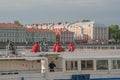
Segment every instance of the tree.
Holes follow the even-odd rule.
[[[109,28],[109,39],[110,39],[115,41],[115,43],[119,43],[118,42],[120,39],[120,30],[118,25],[110,25]]]
[[[21,26],[21,23],[17,20],[15,20],[14,23],[15,24],[19,26]]]
[[[80,22],[90,22],[90,20],[87,20],[85,19]]]

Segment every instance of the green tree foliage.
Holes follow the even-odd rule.
[[[90,22],[90,20],[84,20],[86,19],[82,20],[82,22]]]
[[[14,23],[15,24],[19,26],[21,26],[21,23],[17,20],[15,20]]]
[[[116,44],[117,43],[120,41],[120,30],[118,25],[110,25],[109,28],[109,38],[110,40],[114,40]]]

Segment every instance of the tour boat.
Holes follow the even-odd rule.
[[[50,51],[44,52],[31,52],[27,50],[17,52],[17,55],[12,54],[8,52],[0,52],[0,80],[108,80],[106,79],[113,80],[120,80],[120,50],[118,49],[103,49],[105,50],[97,49],[83,49],[85,50],[79,49],[74,49],[76,50],[72,52],[68,52],[67,50],[63,52],[54,52]],[[56,66],[54,72],[50,72],[49,67],[50,66],[48,66],[51,61],[55,61],[54,62]]]

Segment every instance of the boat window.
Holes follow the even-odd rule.
[[[81,60],[81,70],[93,70],[93,60]]]
[[[96,65],[97,70],[108,70],[108,60],[97,60],[96,63],[97,67]]]
[[[66,66],[66,70],[68,71],[71,70],[78,70],[78,62],[76,61],[67,61],[65,62]]]
[[[112,60],[112,69],[120,69],[120,60]]]

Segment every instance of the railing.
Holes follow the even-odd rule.
[[[120,46],[82,46],[84,47],[80,46],[81,47],[77,46],[76,49],[100,49],[98,50],[103,49],[120,49]]]
[[[10,70],[6,71],[0,71],[0,74],[3,75],[11,75],[15,74],[14,75],[19,74],[23,74],[30,73],[28,74],[33,73],[31,74],[36,73],[41,73],[41,71],[45,71],[44,72],[47,70],[43,69],[45,70],[41,69],[43,70],[37,69],[35,70],[12,70],[8,71]]]
[[[81,45],[79,46],[75,46],[75,49],[120,49],[120,45]],[[32,49],[32,46],[17,46],[17,50],[20,50],[18,51],[23,50],[28,50]],[[48,49],[52,49],[54,47],[52,46],[48,46]],[[65,46],[62,46],[62,48],[67,49],[69,47]],[[8,50],[8,46],[6,46],[6,50]]]
[[[120,49],[120,45],[78,45],[80,46],[75,46],[75,49],[114,49],[112,50],[116,49]],[[29,50],[33,47],[31,46],[17,46],[17,50],[28,50],[29,48]],[[68,46],[62,46],[62,48],[67,49],[68,49]],[[48,50],[49,48],[50,50],[54,47],[52,46],[48,46]]]
[[[62,72],[63,70],[63,68],[56,68],[55,67],[54,72]],[[50,72],[50,68],[49,71],[47,72]]]
[[[6,71],[0,71],[0,75],[6,75],[19,74],[25,74],[30,73],[28,74],[39,73],[45,73],[46,71],[50,72],[50,70],[44,69],[36,69],[32,70],[28,69],[30,70],[12,70],[8,71],[10,70]],[[55,67],[54,72],[62,72],[62,68],[56,68]]]
[[[75,45],[75,51],[80,50],[120,50],[120,45]],[[32,46],[16,46],[18,52],[19,51],[30,51],[32,48]],[[62,48],[66,51],[68,51],[68,46],[62,46]],[[48,46],[48,50],[51,51],[52,51],[53,46]],[[6,56],[9,51],[10,53],[10,50],[8,50],[8,46],[6,46]]]

